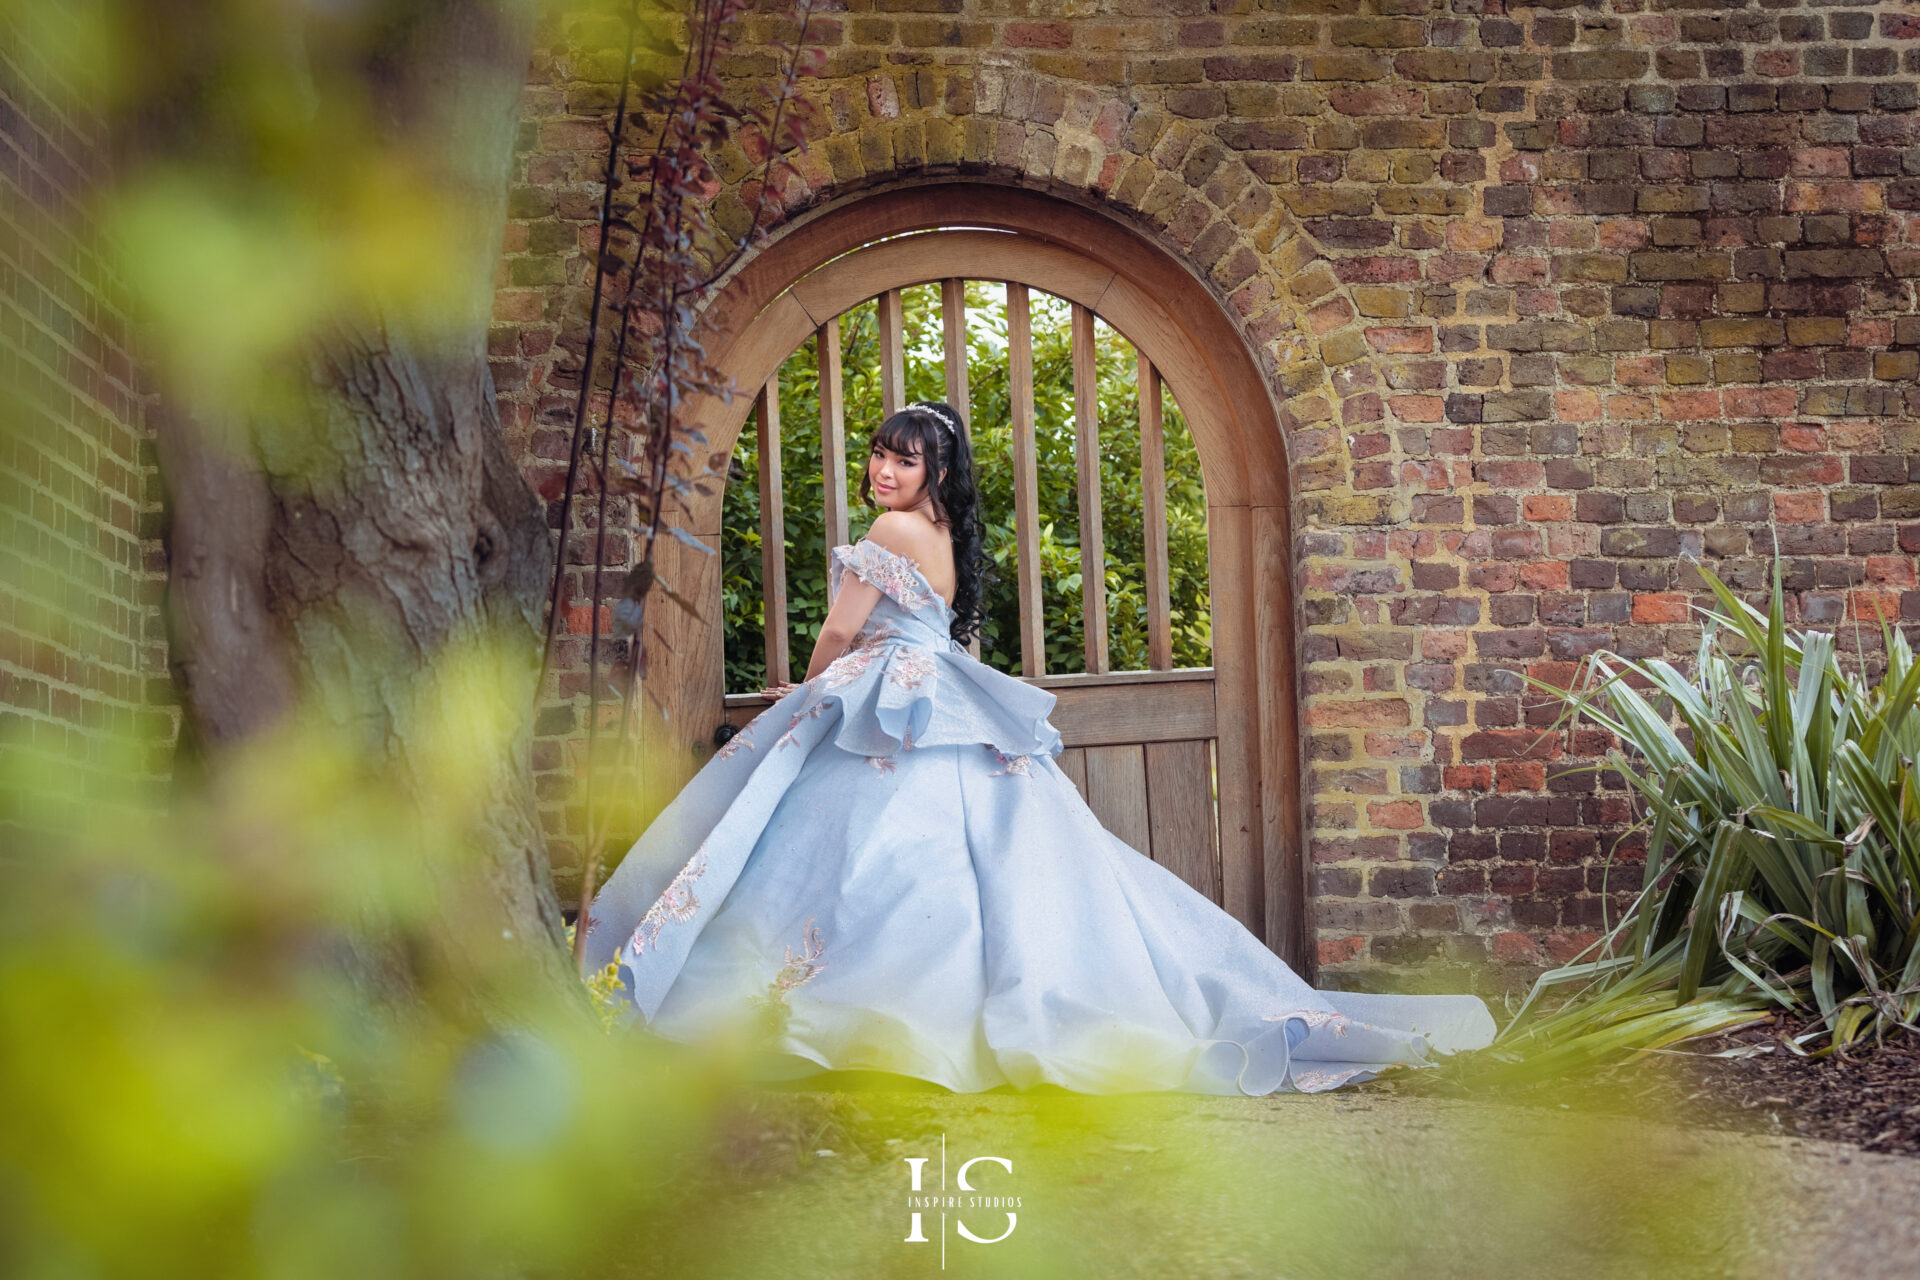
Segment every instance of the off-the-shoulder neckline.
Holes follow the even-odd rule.
[[[872,546],[881,552],[898,560],[908,567],[926,588],[931,596],[950,617],[954,614],[954,609],[932,585],[917,561],[911,556],[895,551],[864,536],[858,543],[841,544],[849,549],[862,544]]]

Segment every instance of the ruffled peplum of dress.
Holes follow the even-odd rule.
[[[1090,1094],[1172,1089],[1230,1095],[1322,1090],[1491,1041],[1495,1027],[1485,1004],[1473,995],[1384,995],[1315,991],[1228,913],[1104,828],[1055,761],[1062,739],[1048,718],[1056,695],[982,664],[949,638],[952,613],[912,560],[865,540],[831,549],[834,590],[849,570],[883,593],[852,647],[818,676],[781,698],[726,743],[653,822],[599,892],[588,919],[587,959],[595,969],[617,962],[637,1026],[687,1042],[751,1027],[786,1071],[877,1070],[921,1078],[960,1092],[1051,1084]]]

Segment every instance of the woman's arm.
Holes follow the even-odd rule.
[[[815,645],[804,680],[812,680],[842,654],[868,618],[882,595],[881,590],[852,574],[845,574],[840,589],[831,606]],[[762,695],[776,700],[797,686],[790,682],[763,688]]]
[[[823,624],[804,679],[812,680],[843,653],[867,620],[882,595],[880,589],[850,573],[843,576],[842,584]]]
[[[868,618],[881,597],[881,590],[853,574],[846,574],[818,637],[804,680],[813,680],[842,654]],[[922,549],[915,537],[913,518],[897,512],[888,511],[879,514],[868,529],[864,539],[919,562]],[[763,695],[777,700],[797,686],[790,682],[762,689]]]

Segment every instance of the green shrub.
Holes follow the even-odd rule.
[[[1885,628],[1886,670],[1876,682],[1842,667],[1832,634],[1787,629],[1778,565],[1769,610],[1762,614],[1704,568],[1701,572],[1725,611],[1709,613],[1691,675],[1660,659],[1632,660],[1605,651],[1589,658],[1588,680],[1557,694],[1568,709],[1613,732],[1625,746],[1607,762],[1627,779],[1642,809],[1647,838],[1644,886],[1622,919],[1573,964],[1543,975],[1528,1001],[1563,983],[1583,983],[1578,996],[1553,1014],[1515,1019],[1501,1043],[1545,1049],[1531,1065],[1568,1064],[1625,1049],[1655,1047],[1782,1013],[1813,1021],[1799,1043],[1825,1042],[1823,1053],[1862,1037],[1913,1026],[1920,999],[1920,803],[1913,766],[1920,749],[1920,668],[1904,635]]]

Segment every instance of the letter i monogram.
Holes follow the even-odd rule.
[[[927,1161],[927,1157],[909,1157],[904,1160],[910,1167],[911,1191],[918,1192],[922,1190],[922,1167]],[[916,1209],[911,1215],[910,1233],[903,1242],[913,1242],[924,1243],[929,1242],[922,1231],[922,1213]]]

